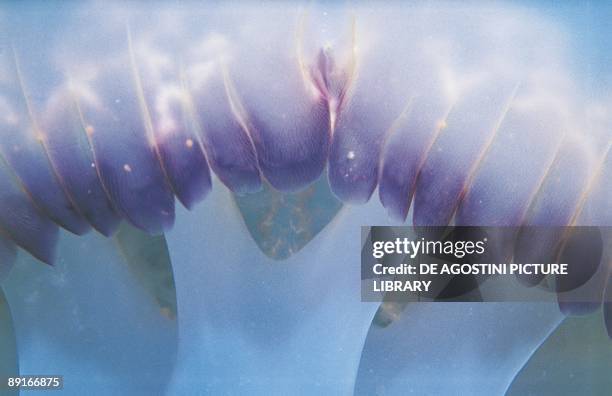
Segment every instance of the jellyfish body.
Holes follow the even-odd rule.
[[[211,188],[210,167],[227,187],[239,194],[260,190],[262,181],[283,192],[299,192],[317,180],[327,166],[330,189],[342,202],[367,202],[378,184],[380,200],[394,218],[405,219],[414,200],[414,225],[520,225],[553,210],[558,219],[548,224],[569,225],[590,200],[604,201],[606,187],[591,188],[607,163],[610,140],[607,113],[590,115],[591,107],[579,106],[570,73],[565,73],[554,26],[542,22],[535,33],[542,34],[538,45],[528,45],[531,35],[523,32],[513,40],[500,36],[495,28],[488,25],[490,9],[411,8],[404,10],[411,23],[395,15],[394,7],[344,9],[324,6],[301,7],[282,4],[264,10],[211,7],[199,18],[175,11],[182,28],[173,31],[171,18],[163,19],[161,12],[137,8],[111,12],[105,28],[93,29],[80,9],[67,17],[70,30],[81,31],[90,39],[85,46],[58,28],[56,50],[48,80],[43,82],[26,54],[36,51],[36,44],[19,41],[3,49],[4,102],[6,110],[2,159],[15,189],[20,189],[36,212],[74,233],[87,232],[87,222],[106,235],[112,234],[120,217],[146,231],[159,234],[173,225],[174,195],[189,209],[204,198]],[[497,11],[510,24],[519,19],[537,20],[537,16],[508,7]],[[557,193],[549,192],[555,178],[574,172],[578,177]],[[481,29],[470,32],[461,17],[470,13]],[[164,22],[168,29],[152,32],[147,20]],[[270,16],[283,22],[272,27],[262,21]],[[233,26],[236,18],[247,22],[241,29]],[[543,74],[548,65],[555,65],[556,73]],[[388,41],[389,37],[409,37],[413,40]],[[435,35],[428,33],[436,27],[444,27]],[[538,48],[525,57],[525,48]],[[593,125],[585,132],[580,123]],[[211,25],[202,29],[203,19]]]
[[[31,58],[43,45],[29,34],[18,35],[31,23],[12,27],[2,51],[0,105],[0,187],[0,260],[8,262],[16,244],[43,262],[52,263],[59,227],[80,235],[91,227],[107,236],[113,234],[122,219],[151,234],[165,233],[175,273],[179,328],[175,377],[164,377],[174,394],[194,390],[263,393],[271,386],[277,393],[353,393],[370,393],[376,381],[357,380],[398,342],[403,344],[392,356],[400,374],[414,359],[405,346],[418,343],[435,362],[437,373],[457,379],[444,384],[429,376],[414,376],[424,382],[412,386],[419,394],[461,388],[476,393],[504,391],[518,369],[561,319],[554,301],[538,307],[461,305],[459,316],[452,305],[420,305],[409,311],[389,337],[369,326],[379,306],[360,302],[360,225],[389,224],[387,215],[419,225],[610,225],[610,114],[577,87],[566,68],[559,28],[535,13],[502,5],[454,8],[389,5],[379,7],[275,4],[264,7],[210,5],[195,13],[181,9],[105,8],[97,4],[56,11],[39,9],[34,18],[51,16],[65,23],[48,34],[51,55],[40,64]],[[104,370],[106,382],[118,388],[131,381],[118,371],[139,366],[133,355],[157,346],[172,355],[172,330],[158,318],[122,265],[115,246],[93,232],[80,240],[61,232],[58,271],[67,282],[44,287],[45,304],[28,302],[27,289],[9,288],[7,296],[22,308],[15,317],[22,370],[45,373],[56,352],[46,332],[59,337],[61,327],[39,312],[46,309],[74,319],[62,339],[78,338],[85,327],[95,332],[72,347],[56,367],[70,373]],[[346,205],[311,241],[280,265],[271,263],[249,236],[231,196],[271,188],[282,197],[302,193],[322,176],[327,177],[330,191]],[[512,358],[495,373],[476,363],[479,353],[497,355],[512,348]],[[430,332],[422,325],[440,323],[450,329],[457,320],[457,334],[478,351],[462,350],[456,337],[437,343],[444,331]],[[150,338],[139,340],[132,333],[113,328],[114,315],[126,323],[145,323],[153,328]],[[532,323],[537,330],[520,348],[516,330],[503,323]],[[100,298],[126,306],[119,312],[93,309]],[[81,353],[98,345],[107,345],[82,369]],[[443,358],[452,350],[470,362],[457,369]],[[407,376],[398,374],[399,381],[381,376],[394,392],[404,388]],[[485,372],[499,381],[483,379],[463,384],[457,378]],[[151,373],[172,372],[173,359],[163,359],[164,367],[150,367]],[[24,253],[19,260],[42,280],[45,269],[34,269]],[[116,367],[110,367],[125,344],[133,346]],[[381,204],[349,205],[368,202],[378,186]],[[492,336],[484,342],[474,329],[487,328]],[[567,313],[580,312],[580,307],[559,302]],[[27,18],[28,14],[14,5],[9,14]],[[90,294],[87,287],[100,280],[106,284]],[[71,390],[77,394],[86,383],[78,381]],[[65,301],[52,311],[52,297]],[[95,257],[96,263],[83,263],[83,257]],[[175,205],[175,196],[191,213]],[[314,209],[302,217],[318,217]]]

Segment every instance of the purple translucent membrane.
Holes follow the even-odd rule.
[[[120,217],[113,208],[111,203],[99,179],[92,149],[88,141],[84,126],[82,122],[74,94],[68,87],[60,90],[50,98],[41,117],[41,129],[45,131],[46,141],[45,147],[50,160],[80,212],[94,228],[104,235],[108,236],[114,233],[120,221]]]
[[[186,208],[191,209],[198,202],[205,198],[211,187],[211,178],[209,169],[201,146],[194,138],[183,136],[180,132],[172,136],[157,137],[157,142],[160,153],[160,157],[167,175],[169,181],[175,194],[180,201]]]
[[[509,103],[513,96],[516,82],[500,79],[495,81],[486,81],[460,95],[452,109],[439,135],[430,150],[418,179],[415,196],[413,221],[415,225],[445,225],[449,223],[464,193],[470,176],[478,165],[486,151],[489,143],[495,136],[500,123],[504,117]]]
[[[211,189],[211,176],[200,138],[197,132],[191,100],[188,91],[181,82],[181,72],[172,60],[177,58],[173,51],[165,51],[151,45],[141,45],[136,41],[134,51],[140,80],[142,84],[146,106],[146,116],[150,118],[151,126],[159,153],[159,158],[172,189],[179,200],[186,208],[191,209],[194,204],[202,200]]]
[[[575,221],[577,224],[588,225],[593,225],[605,227],[612,225],[612,188],[610,188],[610,180],[612,180],[612,157],[611,142],[604,146],[603,153],[596,160],[595,169],[588,180],[578,205],[579,211],[576,212]]]
[[[200,67],[197,63],[189,73],[189,82],[192,93],[194,109],[201,132],[201,137],[211,167],[219,179],[231,190],[239,194],[258,191],[261,189],[261,179],[254,147],[246,127],[241,121],[232,105],[237,99],[231,100],[229,94],[230,90],[229,81],[220,68],[219,64],[204,62]]]
[[[583,142],[573,138],[568,137],[563,140],[555,158],[549,168],[525,215],[524,223],[527,227],[517,236],[515,256],[518,262],[556,262],[555,253],[563,236],[564,226],[570,226],[580,205],[580,200],[595,169],[595,165],[592,156]],[[538,285],[545,277],[540,274],[517,274],[517,278],[527,285]],[[572,183],[567,182],[566,176],[571,174]],[[543,226],[534,228],[532,226]]]
[[[313,36],[322,23],[313,19],[301,26],[299,7],[290,8],[277,18],[278,23],[258,26],[238,34],[236,56],[228,66],[229,74],[235,83],[235,95],[240,104],[238,111],[248,130],[257,153],[258,165],[264,177],[276,189],[285,192],[292,192],[302,189],[319,178],[327,162],[331,133],[331,114],[330,101],[338,101],[337,95],[342,91],[337,80],[342,80],[342,70],[338,73],[331,50],[321,49],[320,44]],[[338,24],[345,27],[347,19],[343,20],[339,17]],[[345,34],[340,33],[340,37],[351,35],[348,27]],[[309,41],[304,43],[304,30]]]
[[[401,125],[412,97],[416,95],[429,95],[430,82],[438,77],[438,68],[428,65],[429,57],[420,51],[414,41],[408,40],[391,41],[381,35],[371,34],[385,26],[392,36],[413,36],[412,25],[385,11],[373,16],[366,10],[362,10],[355,18],[361,23],[355,23],[354,41],[350,45],[353,52],[354,64],[350,64],[348,86],[336,115],[329,157],[328,177],[331,189],[338,198],[347,203],[363,203],[369,200],[377,185],[380,166],[380,156],[386,139],[394,129],[394,122]],[[388,56],[391,52],[395,56]]]
[[[329,144],[329,109],[326,101],[322,98],[316,99],[306,98],[307,103],[297,103],[290,111],[296,115],[288,118],[292,121],[285,125],[285,116],[281,115],[279,120],[272,120],[264,114],[260,114],[257,110],[251,111],[252,116],[250,120],[253,126],[253,141],[257,151],[260,168],[270,184],[280,191],[296,191],[315,181],[322,172],[326,164]]]
[[[53,263],[55,246],[58,236],[58,227],[35,207],[30,199],[20,186],[18,181],[12,171],[6,167],[6,164],[0,155],[0,202],[2,202],[2,209],[0,213],[0,228],[4,234],[8,235],[14,242],[38,259],[47,263]]]
[[[86,132],[92,145],[98,174],[115,208],[135,226],[152,233],[162,232],[170,227],[174,221],[174,198],[158,157],[156,145],[143,110],[144,103],[142,93],[128,62],[114,69],[106,69],[81,91],[78,99]]]
[[[599,302],[603,300],[604,317],[608,334],[612,334],[612,327],[610,317],[610,307],[612,299],[612,282],[608,281],[607,286],[604,282],[612,270],[612,230],[610,226],[612,219],[612,199],[609,186],[612,168],[612,161],[608,145],[604,150],[605,156],[599,158],[578,204],[572,224],[583,225],[595,225],[600,234],[591,237],[585,241],[585,247],[576,252],[582,261],[583,267],[577,269],[580,276],[571,278],[575,283],[588,278],[587,283],[581,287],[579,294],[569,293],[559,295],[559,303],[562,310],[569,314],[588,314],[598,309],[601,304]],[[602,243],[600,259],[596,262],[599,246],[590,247],[595,242]]]
[[[14,53],[9,50],[4,50],[0,57],[0,66],[7,74],[8,79],[0,82],[0,110],[3,114],[0,120],[0,152],[7,164],[12,168],[21,186],[41,210],[54,221],[66,229],[76,234],[82,234],[89,230],[89,225],[81,215],[66,193],[65,188],[49,162],[45,149],[46,135],[33,118],[32,111],[27,98],[15,59],[10,56]]]
[[[564,127],[560,119],[560,113],[551,106],[539,106],[529,103],[529,99],[518,98],[506,114],[499,130],[476,171],[470,184],[463,188],[467,190],[457,212],[457,223],[464,225],[518,226],[522,223],[530,202],[537,193],[558,150]],[[504,176],[505,183],[499,183],[500,175]],[[492,172],[491,167],[495,167],[496,171]]]
[[[548,169],[546,175],[532,201],[524,220],[526,225],[550,226],[564,226],[570,224],[579,208],[590,178],[597,172],[596,159],[590,149],[586,146],[585,142],[572,137],[566,137],[563,141],[557,152],[554,160]]]
[[[360,97],[351,101],[350,110],[345,110],[341,112],[330,149],[329,164],[329,179],[332,190],[342,201],[354,203],[365,203],[370,197],[377,185],[378,167],[379,157],[385,131],[385,123],[380,121],[389,118],[382,114],[383,110],[373,101],[367,97]]]
[[[446,115],[450,107],[450,100],[437,91],[435,95],[414,98],[406,114],[398,125],[397,130],[388,139],[382,158],[382,170],[379,183],[379,195],[381,203],[387,210],[390,216],[402,221],[406,219],[414,193],[417,177],[422,166],[437,135],[444,125]]]

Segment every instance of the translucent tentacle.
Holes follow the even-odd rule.
[[[155,393],[165,388],[172,373],[176,349],[176,323],[163,315],[158,307],[137,282],[120,255],[114,241],[93,233],[79,239],[63,232],[58,248],[61,259],[54,267],[44,266],[27,255],[21,254],[15,267],[4,284],[7,298],[11,306],[18,347],[19,366],[22,373],[56,373],[64,376],[64,391],[70,394]]]

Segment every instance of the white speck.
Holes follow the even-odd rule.
[[[92,162],[91,165],[92,168],[95,168],[95,163]]]
[[[353,151],[349,151],[347,154],[347,159],[351,160],[355,158],[355,152]]]
[[[188,148],[192,148],[194,143],[192,139],[187,139],[185,142],[186,147]]]
[[[124,164],[123,168],[125,172],[131,172],[132,170],[131,166],[128,164]]]

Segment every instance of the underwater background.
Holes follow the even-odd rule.
[[[360,226],[409,224],[418,209],[379,202],[376,181],[364,200],[360,182],[333,184],[332,162],[326,158],[312,174],[291,162],[298,154],[273,156],[299,141],[301,129],[296,132],[261,137],[258,161],[257,189],[246,165],[224,162],[226,158],[248,158],[242,152],[232,157],[220,148],[237,143],[221,134],[204,150],[211,170],[195,176],[198,187],[181,194],[176,180],[171,191],[173,224],[152,203],[156,190],[137,191],[118,182],[119,217],[111,233],[91,231],[81,235],[60,229],[46,264],[42,227],[22,240],[0,226],[0,378],[16,375],[63,375],[65,394],[484,394],[534,395],[579,394],[606,395],[612,393],[612,346],[608,305],[579,316],[562,316],[555,299],[540,303],[419,303],[403,306],[360,302]],[[258,116],[253,125],[287,125],[276,109],[285,109],[299,119],[301,107],[274,97],[293,76],[268,64],[283,64],[274,42],[284,42],[297,5],[253,2],[219,3],[177,2],[126,3],[25,1],[1,3],[2,59],[19,59],[14,68],[32,103],[22,106],[35,114],[63,83],[64,74],[49,65],[67,64],[78,69],[87,57],[109,73],[101,87],[118,86],[129,67],[113,61],[124,56],[125,20],[129,20],[137,60],[164,62],[145,51],[139,60],[138,39],[155,41],[165,34],[173,37],[160,46],[170,53],[202,44],[202,53],[218,51],[196,41],[197,34],[212,34],[216,46],[224,26],[245,35],[245,60],[234,69],[237,89]],[[418,27],[429,26],[429,5],[442,22],[454,21],[455,12],[467,19],[456,30],[478,41],[480,23],[500,17],[500,34],[518,54],[526,47],[544,70],[569,76],[571,89],[559,88],[561,94],[579,92],[566,103],[592,105],[596,114],[580,127],[598,132],[594,153],[612,141],[612,4],[597,2],[520,2],[470,3],[463,8],[453,3],[385,3],[386,16],[410,14],[411,7],[428,9]],[[344,105],[343,68],[352,68],[341,50],[333,63],[316,47],[330,35],[346,45],[351,16],[334,23],[352,3],[315,3],[302,4],[327,31],[323,33],[306,33],[305,51],[331,74],[322,76],[327,94]],[[597,186],[602,192],[584,221],[610,227],[609,154],[603,149],[606,172]],[[375,99],[351,102],[367,120],[377,118],[375,100],[401,91],[375,86],[376,77],[364,92]],[[210,85],[229,94],[231,106],[221,106],[223,94],[202,100],[216,114],[237,113],[231,86],[224,75]],[[110,157],[139,158],[118,132],[101,151]],[[22,158],[36,185],[43,164],[17,156],[15,160],[2,160],[2,169],[16,168]],[[513,18],[524,15],[541,24],[519,36]],[[403,58],[401,40],[384,40],[390,58]],[[113,109],[130,114],[142,111],[135,103],[117,102]],[[361,76],[366,79],[386,60],[379,56]],[[472,53],[458,63],[468,68],[482,59]],[[0,212],[13,211],[7,195],[0,195]],[[549,65],[540,60],[557,53],[564,61]],[[427,87],[439,87],[441,81],[415,77]],[[357,9],[377,10],[377,3],[357,2]],[[23,139],[0,134],[0,146]],[[522,162],[522,151],[508,153],[509,162]],[[239,120],[218,128],[249,129]],[[405,27],[399,18],[389,21],[389,31]],[[468,21],[472,10],[485,10],[474,18],[475,27]],[[489,91],[510,91],[504,81]],[[112,224],[112,217],[98,216],[99,224]],[[439,31],[433,28],[417,37],[435,36]],[[1,68],[0,82],[10,87],[9,81]],[[382,108],[404,108],[392,100]],[[484,108],[490,97],[467,110]],[[609,267],[610,243],[602,262]],[[11,98],[13,91],[3,86],[1,94]],[[541,33],[533,46],[529,44],[532,33]],[[211,160],[214,149],[220,152],[217,164]],[[0,387],[0,395],[19,393]],[[572,173],[566,179],[570,185],[577,179]],[[403,219],[389,218],[394,209]],[[441,35],[456,33],[453,25]],[[30,135],[24,146],[37,141]],[[549,145],[545,137],[535,144]],[[506,184],[502,177],[490,183]],[[271,25],[269,37],[261,32]],[[242,32],[242,25],[256,28]],[[63,101],[57,109],[70,108]],[[65,141],[58,148],[73,147]],[[121,168],[133,174],[131,166]]]

